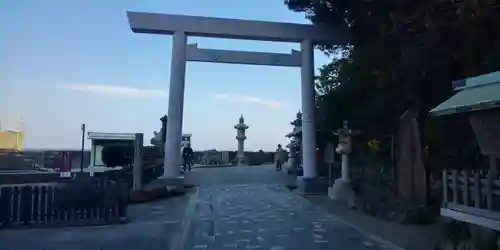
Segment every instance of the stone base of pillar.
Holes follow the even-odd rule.
[[[147,189],[152,189],[162,187],[169,187],[179,191],[184,191],[185,187],[184,186],[185,182],[184,180],[184,176],[173,177],[161,176],[156,179],[152,181],[144,188]]]
[[[297,177],[297,191],[301,194],[326,194],[328,191],[328,182],[326,178],[322,177],[304,177],[301,176]]]
[[[295,161],[293,158],[289,158],[286,164],[285,163],[286,168],[288,171],[292,171],[295,170],[296,166]]]
[[[331,199],[335,200],[348,202],[352,201],[355,195],[351,185],[350,181],[349,181],[342,179],[336,179],[333,186],[328,188],[328,195]]]

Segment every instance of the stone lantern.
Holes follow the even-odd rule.
[[[299,110],[296,115],[296,119],[290,123],[293,127],[293,131],[290,133],[286,135],[286,137],[291,138],[290,142],[287,146],[289,149],[289,155],[288,159],[287,166],[289,170],[293,170],[295,171],[298,166],[300,166],[301,161],[300,158],[301,143],[302,121],[302,114]]]
[[[239,123],[233,127],[237,130],[237,134],[236,138],[238,142],[238,149],[236,157],[238,167],[239,166],[241,166],[245,164],[244,145],[244,141],[247,138],[245,133],[249,126],[248,126],[244,123],[244,119],[242,114],[239,119]]]
[[[353,134],[358,134],[359,132],[350,129],[347,121],[343,121],[343,127],[335,132],[333,133],[339,137],[339,142],[335,151],[342,155],[341,168],[341,177],[335,181],[333,186],[329,187],[328,194],[330,198],[337,200],[348,200],[353,197],[354,193],[351,186],[349,174],[349,155],[352,150],[352,143],[351,139]]]

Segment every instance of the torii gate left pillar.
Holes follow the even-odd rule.
[[[314,65],[313,48],[314,44],[345,44],[349,41],[342,30],[328,30],[312,25],[230,19],[134,12],[127,13],[132,32],[139,33],[173,35],[173,42],[171,68],[168,116],[168,127],[165,146],[164,177],[181,184],[180,170],[180,149],[182,132],[184,97],[186,65],[187,57],[187,35],[192,36],[286,42],[300,43],[301,47],[300,58],[301,75],[302,119],[302,142],[303,176],[298,179],[298,189],[305,193],[316,193],[320,189],[326,189],[327,185],[322,185],[323,181],[317,178],[316,161],[315,118],[314,113],[315,108],[314,97],[315,93],[314,84]],[[235,52],[226,54],[233,58],[220,61],[227,63],[239,63],[269,65],[273,65],[272,61],[267,63],[268,57],[274,58],[276,66],[293,66],[293,57],[285,62],[280,62],[280,54],[249,52]],[[204,61],[218,61],[217,54],[210,60]],[[332,36],[333,32],[340,36]]]

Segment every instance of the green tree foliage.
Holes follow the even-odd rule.
[[[127,167],[133,165],[133,158],[134,150],[133,146],[125,145],[108,145],[103,148],[102,153],[102,160],[105,165],[112,168],[114,167],[121,166]]]
[[[286,0],[285,4],[293,11],[302,12],[314,23],[347,29],[350,34],[350,44],[346,46],[323,46],[319,47],[327,54],[337,56],[331,63],[323,66],[316,80],[318,117],[318,124],[323,129],[331,130],[339,127],[342,119],[348,119],[355,127],[362,129],[365,136],[374,138],[396,132],[399,117],[408,107],[415,105],[421,109],[420,122],[422,126],[424,143],[432,148],[442,148],[443,144],[455,145],[470,141],[470,134],[457,132],[456,127],[463,129],[463,123],[456,119],[427,119],[427,112],[452,95],[451,83],[455,80],[499,70],[500,64],[500,2],[495,0],[478,1],[474,0],[422,0],[418,1],[398,0]]]

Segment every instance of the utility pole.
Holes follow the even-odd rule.
[[[84,153],[85,135],[86,128],[85,124],[82,124],[81,127],[82,132],[81,143],[81,155],[80,168],[80,172],[83,173],[84,161]]]

